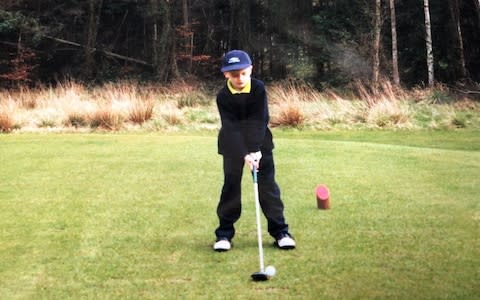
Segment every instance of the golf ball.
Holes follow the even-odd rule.
[[[275,267],[271,266],[267,266],[265,270],[265,274],[267,274],[267,276],[272,277],[276,274],[276,270]]]

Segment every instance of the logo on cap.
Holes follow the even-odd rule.
[[[240,58],[236,57],[232,57],[228,60],[228,64],[237,63],[241,62],[240,61]]]

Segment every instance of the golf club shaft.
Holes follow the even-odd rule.
[[[253,169],[254,189],[255,198],[256,216],[257,229],[258,243],[259,254],[260,270],[262,272],[264,272],[264,260],[263,255],[262,234],[261,226],[260,211],[260,207],[259,196],[258,187],[257,174],[257,170],[254,165]]]

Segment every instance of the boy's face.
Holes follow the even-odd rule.
[[[229,79],[232,84],[233,87],[237,90],[241,90],[247,85],[251,78],[252,70],[252,66],[249,67],[241,70],[229,71],[224,73],[225,78]]]

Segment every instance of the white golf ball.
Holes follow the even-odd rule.
[[[270,277],[272,277],[276,274],[276,270],[275,267],[271,266],[267,266],[265,270],[265,274]]]

